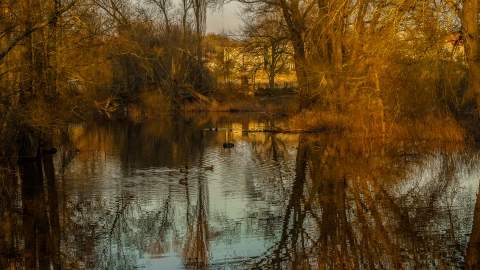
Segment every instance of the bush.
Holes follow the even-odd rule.
[[[158,115],[166,112],[172,109],[172,103],[171,98],[167,96],[160,90],[155,90],[157,91],[144,92],[141,96],[141,104],[142,104],[146,114]]]

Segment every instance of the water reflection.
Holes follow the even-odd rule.
[[[480,192],[477,191],[477,197],[475,206],[474,210],[473,225],[471,231],[470,239],[467,248],[466,261],[466,265],[465,269],[480,269]],[[480,186],[479,189],[480,191]]]
[[[2,233],[0,233],[0,268],[5,269],[60,269],[60,230],[58,202],[57,192],[54,187],[55,183],[52,154],[46,152],[42,157],[23,159],[19,160],[18,173],[21,177],[21,182],[19,186],[16,180],[17,176],[8,162],[1,164],[0,168],[2,188],[0,195],[0,208],[2,215],[0,226]]]
[[[73,156],[70,148],[61,147],[52,164],[51,154],[38,161],[21,164],[19,169],[20,183],[15,180],[17,175],[4,170],[1,200],[0,269],[130,269],[134,268],[155,269],[368,269],[428,269],[445,268],[454,269],[478,267],[480,219],[478,191],[479,163],[477,152],[464,146],[425,142],[395,141],[381,144],[373,140],[341,139],[336,134],[276,134],[256,131],[267,127],[277,120],[268,115],[252,115],[224,114],[161,119],[134,125],[123,123],[71,126],[71,134],[80,152]],[[235,143],[234,148],[223,148],[225,142]],[[179,170],[189,165],[188,175]],[[187,182],[180,185],[179,180],[187,178]],[[213,164],[213,170],[203,169]],[[58,171],[53,174],[54,163]]]
[[[474,174],[464,172],[468,169],[472,171],[470,156],[451,154],[429,150],[421,145],[407,149],[402,144],[386,149],[356,141],[345,141],[317,136],[300,136],[297,154],[296,174],[284,217],[281,238],[263,257],[253,263],[252,268],[272,267],[276,269],[330,269],[334,268],[359,269],[373,269],[377,268],[398,269],[402,268],[413,269],[437,268],[441,265],[456,268],[463,268],[463,255],[471,222],[472,196],[462,185]]]

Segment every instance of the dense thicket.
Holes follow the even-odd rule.
[[[51,135],[64,129],[68,121],[90,118],[95,112],[113,114],[130,110],[133,114],[142,111],[142,106],[158,110],[168,110],[179,107],[180,95],[183,88],[194,89],[199,93],[212,88],[212,81],[209,74],[202,64],[202,48],[201,43],[205,30],[205,16],[208,3],[204,1],[183,1],[178,7],[169,1],[153,0],[149,1],[95,0],[80,1],[74,0],[36,0],[30,1],[8,0],[0,2],[0,86],[1,90],[0,107],[2,114],[1,147],[6,157],[19,151],[19,156],[34,156],[41,141],[50,140]]]
[[[226,54],[233,47],[261,60],[251,65],[255,71],[262,69],[268,76],[268,86],[273,91],[276,75],[282,72],[289,59],[293,59],[298,88],[299,111],[310,108],[347,117],[353,125],[385,135],[392,126],[430,117],[463,119],[469,110],[480,109],[480,81],[478,23],[478,1],[400,0],[243,0],[247,22],[241,49],[239,43],[220,36],[210,35],[208,44],[204,44],[206,10],[214,2],[185,0],[176,3],[166,0],[129,1],[125,0],[5,0],[0,3],[0,72],[1,149],[6,156],[19,151],[20,156],[33,156],[41,139],[49,141],[52,133],[61,130],[68,121],[90,117],[94,111],[111,114],[128,111],[132,115],[150,111],[179,109],[186,93],[204,102],[210,102],[209,93],[220,88],[218,82],[231,83],[231,78],[242,77],[243,86],[253,83],[245,77],[246,68],[236,75]],[[246,89],[229,86],[229,91],[242,90]],[[205,60],[213,63],[208,69]],[[258,90],[250,85],[249,92]]]
[[[248,30],[264,28],[266,18],[279,18],[282,23],[281,30],[262,36],[264,40],[272,39],[274,34],[283,32],[290,42],[295,63],[301,101],[300,109],[309,108],[313,102],[321,105],[322,110],[353,116],[367,128],[375,126],[385,132],[389,125],[403,121],[410,121],[434,115],[440,119],[451,116],[465,115],[468,110],[473,110],[473,104],[479,102],[480,80],[478,69],[480,64],[478,54],[478,1],[402,0],[404,1],[374,0],[297,0],[293,1],[277,0],[241,0],[247,4],[246,12],[250,14]]]

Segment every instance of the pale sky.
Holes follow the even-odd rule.
[[[206,32],[209,33],[220,33],[224,32],[227,33],[230,31],[234,31],[238,30],[241,22],[238,15],[240,11],[239,2],[233,1],[224,5],[223,10],[219,10],[213,13],[209,10],[207,14],[206,27],[207,27]]]

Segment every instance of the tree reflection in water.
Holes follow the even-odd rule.
[[[471,234],[467,249],[466,260],[466,265],[465,269],[480,269],[480,186],[477,192],[477,197],[474,211],[473,224],[471,231]]]
[[[59,169],[55,178],[52,155],[19,166],[20,182],[17,174],[3,166],[0,202],[0,269],[119,269],[146,268],[215,269],[225,267],[233,269],[401,269],[447,268],[452,269],[478,269],[480,235],[480,199],[473,196],[479,184],[472,180],[480,175],[478,153],[460,146],[401,141],[382,144],[373,140],[339,139],[336,134],[304,134],[300,135],[241,132],[235,133],[235,120],[243,130],[253,125],[245,119],[220,118],[190,119],[156,122],[134,126],[113,124],[97,127],[82,127],[76,138],[77,145],[82,151],[73,159],[61,148],[55,163]],[[185,177],[177,169],[189,164],[188,185],[178,185],[178,180]],[[222,149],[222,143],[226,140],[235,142],[235,149]],[[202,167],[214,164],[214,171],[205,171]],[[218,125],[218,131],[207,129]],[[475,182],[475,186],[469,188],[469,182]]]
[[[185,269],[208,269],[208,260],[210,249],[210,236],[208,224],[208,189],[206,183],[200,179],[198,179],[198,190],[197,203],[195,206],[187,205],[187,233],[182,255],[184,260]],[[188,195],[188,185],[187,187],[187,197]]]
[[[60,230],[58,202],[58,196],[55,187],[55,180],[53,168],[53,160],[51,152],[35,158],[20,159],[18,169],[18,175],[13,173],[14,171],[10,163],[1,164],[0,176],[2,187],[0,194],[0,209],[1,213],[0,226],[0,269],[61,269],[60,252]],[[51,145],[46,144],[43,150],[51,150]],[[21,186],[17,185],[17,178],[20,174]],[[47,181],[44,181],[44,174]]]
[[[367,146],[357,141],[349,142],[322,136],[303,135],[299,138],[296,165],[296,174],[288,200],[280,240],[249,267],[254,268],[295,269],[374,269],[378,268],[395,269],[419,269],[447,267],[460,269],[464,267],[464,252],[468,239],[465,235],[470,231],[471,218],[468,213],[462,212],[464,203],[471,205],[465,189],[460,188],[459,177],[463,177],[457,166],[470,156],[437,153],[421,146],[408,148],[402,144],[386,149],[373,143]],[[470,245],[470,249],[478,248],[478,242]],[[470,241],[474,241],[473,233]]]

